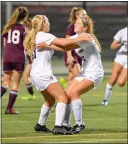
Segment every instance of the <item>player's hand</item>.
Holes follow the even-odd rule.
[[[127,41],[123,41],[122,43],[121,41],[121,46],[123,46],[124,45],[127,49],[128,47],[128,42]]]
[[[73,64],[74,60],[75,61],[73,57],[72,56],[68,56],[67,60],[68,64]]]
[[[39,49],[44,48],[49,48],[49,44],[48,46],[45,42],[41,42],[41,43],[35,45],[35,47]]]
[[[94,39],[93,35],[86,33],[81,33],[80,35],[80,39],[84,41],[90,41],[94,40]]]

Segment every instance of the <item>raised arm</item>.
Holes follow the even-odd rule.
[[[71,39],[65,38],[57,38],[52,41],[52,44],[64,47],[72,45],[82,41],[88,41],[92,39],[92,36],[87,34],[81,34],[79,37]]]
[[[75,44],[68,46],[64,47],[53,45],[55,44],[48,45],[44,42],[39,43],[37,46],[36,44],[36,48],[40,49],[45,48],[49,48],[53,49],[57,51],[63,51],[61,52],[70,51],[70,50],[80,47],[76,44]]]
[[[81,34],[80,37],[71,39],[65,38],[57,38],[53,40],[50,46],[49,46],[45,43],[44,42],[40,43],[37,45],[35,46],[38,48],[53,48],[51,49],[62,51],[62,50],[67,51],[71,51],[69,50],[75,49],[79,47],[76,43],[79,42],[83,41],[88,42],[88,41],[93,39],[94,38],[90,35],[86,34]]]

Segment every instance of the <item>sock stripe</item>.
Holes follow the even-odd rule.
[[[3,85],[1,86],[7,90],[9,88],[7,86]]]
[[[28,84],[25,86],[28,88],[32,87],[32,83]]]
[[[11,89],[10,94],[18,95],[18,91],[12,90]]]

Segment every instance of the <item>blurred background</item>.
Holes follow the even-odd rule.
[[[101,53],[104,68],[106,74],[110,74],[113,60],[116,53],[116,51],[114,51],[110,50],[110,45],[113,39],[113,37],[117,32],[119,30],[125,27],[126,27],[126,18],[128,14],[127,12],[128,2],[78,2],[74,1],[70,2],[64,2],[60,1],[56,2],[25,2],[19,1],[21,2],[1,2],[1,13],[2,11],[1,26],[2,30],[4,26],[8,21],[13,11],[16,7],[23,6],[27,7],[29,11],[31,19],[34,15],[39,14],[43,14],[47,16],[48,17],[51,24],[51,33],[58,37],[65,37],[66,28],[68,27],[69,23],[69,17],[71,9],[75,6],[78,7],[83,7],[87,12],[89,16],[93,19],[94,23],[94,32],[101,44],[102,48],[102,55]],[[53,64],[53,68],[54,74],[59,75],[64,75],[68,73],[68,69],[65,67],[63,57],[63,53],[61,52],[55,52],[52,62]],[[3,53],[3,46],[2,48],[2,55]]]

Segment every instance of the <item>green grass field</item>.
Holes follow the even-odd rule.
[[[59,135],[55,136],[51,134],[39,133],[35,132],[33,128],[37,122],[39,117],[40,109],[43,102],[43,99],[40,93],[34,88],[36,97],[37,95],[37,100],[25,101],[20,98],[28,93],[24,85],[24,82],[22,81],[20,88],[19,96],[15,105],[16,110],[21,113],[17,115],[6,115],[4,114],[8,99],[8,92],[2,99],[2,126],[1,124],[2,130],[2,143],[57,143],[78,143],[76,144],[85,143],[115,143],[123,143],[123,144],[127,143],[127,86],[120,88],[119,86],[115,85],[111,99],[111,100],[108,106],[101,105],[104,94],[105,85],[108,79],[106,76],[105,78],[97,89],[89,92],[81,96],[83,103],[83,119],[87,127],[85,131],[80,134],[67,136]],[[47,121],[47,126],[52,129],[54,125],[55,115],[55,108],[54,106],[51,112]],[[72,126],[74,123],[74,117],[72,117]]]

